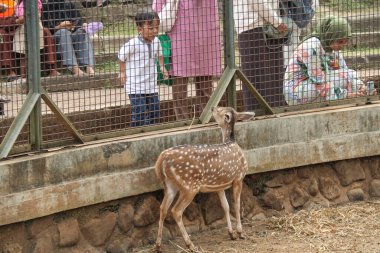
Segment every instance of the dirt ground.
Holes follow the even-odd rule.
[[[380,253],[380,199],[368,201],[348,204],[336,207],[322,208],[310,210],[302,210],[296,213],[269,218],[245,220],[243,222],[243,227],[246,238],[245,240],[230,241],[226,229],[222,227],[191,235],[191,238],[200,251],[206,253],[247,253],[262,252],[281,253],[290,252],[295,253],[318,252],[331,252]],[[182,237],[176,237],[174,240],[164,243],[163,248],[164,252],[176,253],[187,252]],[[154,252],[154,246],[152,245],[142,248],[137,248],[133,252],[149,253]]]

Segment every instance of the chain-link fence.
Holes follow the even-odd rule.
[[[13,153],[66,145],[122,135],[208,122],[210,118],[209,108],[218,104],[236,107],[238,111],[246,110],[269,114],[344,103],[363,103],[378,99],[379,86],[380,40],[380,23],[379,0],[332,0],[328,1],[308,0],[154,0],[142,1],[90,0],[77,1],[63,0],[41,0],[26,1],[0,0],[0,60],[1,80],[0,122],[1,158]]]

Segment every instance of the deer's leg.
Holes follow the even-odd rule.
[[[242,234],[241,213],[240,215],[240,198],[242,190],[242,180],[237,180],[233,182],[233,188],[234,206],[236,215],[237,225],[237,233],[239,237],[239,238],[243,239],[244,237]]]
[[[233,231],[230,216],[230,211],[228,202],[226,198],[225,191],[223,190],[218,192],[217,191],[220,200],[221,202],[222,207],[225,213],[226,223],[227,221],[228,232],[230,236],[231,240],[235,240],[236,238],[233,233]]]
[[[186,245],[191,251],[196,252],[198,252],[197,251],[188,234],[185,228],[182,220],[182,216],[184,211],[189,204],[190,204],[194,197],[196,193],[190,192],[181,192],[180,190],[179,196],[177,201],[172,209],[173,218],[174,218],[179,228]]]
[[[161,246],[163,227],[164,221],[167,214],[168,209],[172,203],[178,191],[170,182],[166,182],[164,186],[164,197],[162,203],[160,207],[160,218],[159,222],[158,233],[156,243],[156,248],[157,252],[161,252]]]

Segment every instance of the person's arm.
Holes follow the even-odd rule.
[[[0,28],[4,29],[9,32],[10,31],[14,31],[19,25],[16,24],[16,17],[12,16],[13,17],[0,18]]]
[[[307,40],[302,43],[297,50],[299,55],[298,58],[298,62],[304,72],[304,75],[307,76],[311,83],[315,84],[318,91],[321,97],[326,97],[329,91],[329,86],[326,80],[326,75],[322,67],[322,56],[326,54],[319,40],[315,37]]]
[[[164,58],[162,55],[158,57],[158,59],[161,71],[163,74],[163,76],[165,80],[169,79],[169,74],[165,67],[164,62]]]
[[[169,79],[169,74],[165,67],[163,53],[162,47],[159,39],[158,38],[154,39],[157,41],[158,45],[158,60],[161,71],[165,80]]]
[[[43,26],[43,27],[48,28],[51,32],[53,34],[57,31],[69,25],[68,23],[64,23],[60,18],[59,10],[54,9],[52,4],[43,3],[42,8],[42,13],[41,18]]]
[[[152,10],[158,13],[162,10],[164,5],[165,5],[166,1],[167,0],[153,0],[152,6]],[[180,1],[182,0],[178,0],[176,1]]]
[[[127,80],[126,73],[126,62],[120,60],[119,62],[120,74],[120,85],[123,85],[123,87],[126,83],[126,78]]]
[[[259,16],[271,24],[275,27],[281,32],[286,32],[287,28],[286,24],[283,24],[281,19],[277,12],[277,10],[273,9],[273,3],[277,4],[277,0],[252,0],[252,5],[253,9],[257,12]]]
[[[130,54],[134,51],[134,48],[133,39],[121,47],[118,54],[119,64],[119,69],[120,73],[119,74],[120,80],[120,84],[124,86],[126,83],[127,78],[126,73],[127,62],[130,58]]]
[[[307,74],[309,78],[313,83],[318,84],[322,84],[326,82],[325,72],[322,68],[322,57],[325,53],[321,43],[317,38],[310,38],[302,43],[299,48],[299,52],[300,56],[299,57],[302,63],[306,66],[307,70]]]
[[[355,70],[349,69],[347,65],[341,52],[337,51],[333,53],[338,63],[339,69],[340,69],[347,73],[348,77],[350,80],[350,87],[348,87],[348,93],[346,97],[351,98],[359,96],[365,96],[367,93],[367,85],[362,81],[358,78],[357,73]]]
[[[77,28],[82,27],[83,23],[83,19],[79,11],[76,7],[74,3],[70,2],[69,2],[65,4],[66,10],[68,13],[69,11],[69,17],[72,19],[70,20],[73,26]]]

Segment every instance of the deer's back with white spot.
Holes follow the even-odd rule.
[[[161,155],[164,155],[163,171],[165,176],[177,185],[178,188],[186,188],[186,190],[191,190],[205,192],[212,192],[229,188],[234,180],[241,180],[245,175],[248,169],[247,162],[241,149],[235,141],[222,144],[214,145],[187,145],[174,147],[164,151]]]

